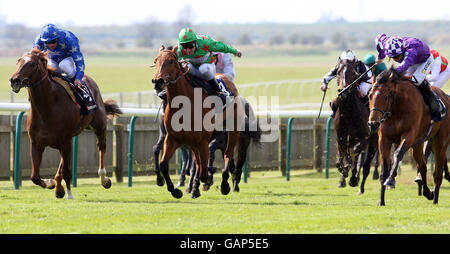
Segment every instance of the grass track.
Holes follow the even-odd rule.
[[[241,183],[241,192],[223,196],[219,189],[220,176],[215,177],[215,184],[209,192],[203,192],[199,199],[193,200],[186,194],[179,200],[173,199],[164,187],[157,187],[153,177],[134,177],[132,189],[125,183],[114,183],[111,189],[105,190],[100,186],[98,179],[79,179],[78,187],[74,189],[75,200],[56,199],[53,191],[45,190],[33,185],[30,180],[24,180],[22,190],[13,190],[12,182],[0,182],[0,233],[160,233],[165,234],[180,233],[184,234],[201,233],[286,233],[290,234],[317,233],[354,233],[358,234],[379,233],[450,233],[450,183],[444,182],[441,188],[440,202],[437,206],[423,197],[417,197],[417,186],[413,183],[414,171],[408,166],[404,166],[402,174],[397,178],[398,184],[397,189],[387,191],[387,207],[378,207],[379,182],[369,179],[364,196],[356,195],[357,188],[337,189],[337,173],[333,171],[329,180],[324,179],[323,175],[310,170],[294,171],[288,183],[277,171],[263,172],[253,172],[247,184]]]

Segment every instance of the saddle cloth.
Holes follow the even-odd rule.
[[[200,87],[204,89],[209,95],[213,94],[211,90],[210,86],[206,80],[200,78],[190,74],[189,72],[189,78],[190,82],[193,87]],[[227,88],[225,83],[222,78],[216,78],[217,82],[219,85],[219,87],[222,91],[227,97],[232,96],[234,96],[234,94]]]
[[[82,115],[87,115],[97,108],[95,107],[91,108],[90,109],[88,104],[87,106],[86,100],[83,98],[85,93],[84,91],[79,91],[79,88],[72,84],[70,80],[67,77],[60,75],[54,73],[51,77],[54,81],[63,87],[71,99],[77,106],[79,108],[81,116]],[[86,84],[83,85],[88,89],[86,89],[89,94],[90,98],[93,98],[90,90]]]

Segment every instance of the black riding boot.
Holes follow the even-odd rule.
[[[440,104],[437,97],[436,96],[432,91],[430,85],[427,80],[424,80],[418,87],[419,90],[423,96],[426,103],[430,108],[430,111],[431,115],[438,115],[440,110]]]
[[[89,90],[89,89],[86,84],[83,84],[82,87],[77,87],[80,92],[80,94],[84,103],[86,107],[86,111],[88,112],[81,112],[87,114],[88,114],[96,110],[97,106],[95,101]]]
[[[217,84],[217,80],[214,78],[210,80],[209,79],[208,83],[212,89],[216,92],[217,92],[217,96],[219,96],[221,100],[223,105],[227,104],[226,103],[226,97],[225,95],[220,88],[218,82]]]

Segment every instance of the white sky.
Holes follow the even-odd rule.
[[[20,23],[33,27],[40,27],[47,23],[83,25],[127,25],[143,21],[151,17],[161,21],[172,22],[176,20],[181,8],[189,4],[193,9],[195,16],[194,23],[224,23],[250,23],[267,22],[290,23],[315,23],[324,13],[335,17],[343,17],[350,22],[385,20],[430,20],[443,19],[450,20],[450,0],[411,0],[407,1],[401,0],[346,0],[342,1],[328,0],[230,0],[125,0],[118,1],[108,0],[47,1],[43,0],[0,0],[0,15],[9,23]]]

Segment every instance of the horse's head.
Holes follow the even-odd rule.
[[[394,68],[390,68],[392,69],[386,70],[379,75],[369,94],[369,101],[370,113],[368,122],[369,128],[371,133],[376,132],[379,128],[382,122],[386,120],[391,114],[392,108],[393,103],[396,96],[396,82],[402,78],[401,74],[397,72]]]
[[[183,74],[183,68],[179,62],[178,63],[178,58],[176,52],[176,48],[171,50],[167,49],[163,46],[161,46],[158,56],[154,59],[155,67],[156,71],[153,79],[152,78],[152,83],[154,83],[154,88],[158,93],[163,90],[166,85],[175,84],[178,80]]]
[[[18,93],[22,87],[31,87],[39,84],[42,80],[46,78],[48,73],[47,68],[47,53],[41,51],[34,48],[33,50],[23,55],[17,62],[17,68],[15,72],[10,79],[10,85],[12,89],[15,93]]]
[[[356,62],[352,60],[339,60],[337,72],[338,89],[341,90],[345,88],[358,78],[358,74],[356,70]]]

